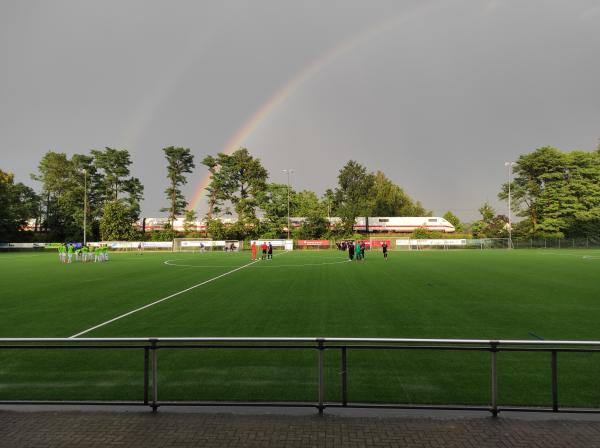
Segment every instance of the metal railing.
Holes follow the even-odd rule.
[[[560,407],[558,391],[558,352],[581,353],[600,352],[600,341],[497,340],[440,339],[342,338],[209,337],[184,338],[166,337],[157,338],[0,338],[0,352],[8,350],[67,350],[71,349],[140,350],[144,351],[143,376],[143,398],[138,401],[66,401],[2,400],[0,395],[0,404],[62,404],[95,405],[101,404],[149,406],[155,413],[160,406],[272,406],[315,407],[321,415],[327,407],[458,410],[490,411],[494,417],[501,411],[600,413],[600,409]],[[172,349],[241,349],[246,350],[263,349],[286,350],[298,349],[313,350],[317,352],[316,360],[318,376],[317,381],[316,400],[311,402],[254,401],[250,402],[230,401],[160,401],[158,397],[159,388],[158,375],[158,351]],[[380,350],[473,351],[490,353],[490,386],[489,404],[484,406],[459,405],[389,404],[351,402],[348,398],[348,352],[355,350]],[[519,407],[499,406],[498,401],[498,352],[543,352],[549,354],[552,407],[528,406]],[[333,402],[325,402],[325,354],[328,350],[340,352],[341,400]]]

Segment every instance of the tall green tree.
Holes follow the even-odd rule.
[[[455,228],[457,232],[462,232],[463,230],[463,226],[459,218],[450,211],[447,211],[443,216],[444,220],[445,219],[452,224]]]
[[[191,229],[197,219],[197,214],[195,210],[186,210],[184,213],[184,232],[186,236],[191,236],[192,231]]]
[[[326,208],[328,217],[332,217],[332,214],[334,210],[335,202],[335,195],[334,191],[330,188],[328,188],[323,195],[321,199],[321,201]]]
[[[486,201],[478,210],[482,217],[482,221],[486,223],[490,223],[492,220],[496,212],[492,206]]]
[[[294,203],[295,201],[294,215],[307,218],[302,224],[298,236],[305,239],[320,238],[326,235],[329,230],[329,224],[327,220],[328,212],[328,204],[327,199],[321,201],[315,192],[308,190],[302,190],[295,195]]]
[[[507,229],[508,219],[505,215],[497,215],[493,207],[486,201],[479,209],[482,219],[471,224],[471,231],[476,238],[505,238],[508,233]]]
[[[160,210],[169,213],[169,220],[172,226],[176,217],[182,213],[187,206],[187,202],[180,188],[187,183],[187,179],[184,173],[191,173],[195,167],[194,162],[194,157],[190,152],[190,148],[176,147],[171,146],[163,149],[167,163],[167,177],[169,181],[169,186],[165,191],[169,202],[169,206]]]
[[[66,154],[49,151],[42,158],[38,166],[38,173],[31,177],[42,184],[42,198],[44,213],[43,227],[49,234],[50,238],[59,240],[70,239],[81,239],[83,230],[84,182],[82,168],[87,163],[84,155],[74,155],[70,160]]]
[[[220,153],[211,160],[204,159],[203,163],[212,170],[209,188],[215,200],[222,204],[225,200],[232,204],[238,217],[238,226],[243,229],[249,226],[258,227],[258,221],[256,214],[260,195],[264,193],[267,187],[268,172],[262,165],[259,159],[252,156],[246,148],[241,148],[231,154]]]
[[[118,200],[121,199],[120,194],[126,193],[128,195],[123,199],[126,205],[132,220],[139,220],[140,208],[140,201],[142,200],[144,188],[139,179],[135,177],[130,177],[130,165],[132,164],[129,152],[126,150],[120,150],[107,147],[103,150],[92,150],[93,162],[95,168],[100,174],[101,183],[98,188],[99,194],[102,198],[102,202]]]
[[[426,216],[431,215],[429,211],[425,210],[419,202],[414,202],[404,191],[401,187],[395,184],[389,179],[381,171],[377,171],[374,176],[374,181],[372,194],[372,203],[370,216]]]
[[[339,172],[338,177],[338,186],[335,191],[336,211],[342,222],[342,229],[344,233],[348,234],[352,233],[356,217],[363,216],[369,216],[372,209],[372,198],[371,194],[375,183],[375,177],[372,173],[368,173],[366,168],[354,160],[350,160],[346,164]]]
[[[102,217],[100,221],[100,232],[102,240],[107,241],[131,240],[137,237],[134,227],[135,222],[132,218],[130,211],[126,205],[121,200],[112,200],[104,203],[102,213]]]
[[[263,228],[261,232],[262,236],[276,238],[283,236],[283,228],[287,225],[288,203],[288,185],[276,183],[269,183],[264,190],[257,197],[259,207],[263,212],[263,222],[260,224]],[[295,192],[290,189],[290,211],[292,216],[294,216],[294,202]]]
[[[19,234],[22,228],[29,219],[37,219],[39,216],[39,196],[29,187],[21,183],[14,183],[14,174],[0,170],[0,241],[5,241],[18,239]]]
[[[221,179],[219,169],[219,162],[217,158],[209,155],[204,158],[201,163],[207,167],[210,175],[211,183],[206,187],[208,208],[207,210],[206,217],[209,221],[213,219],[213,215],[219,215],[221,211],[221,207],[222,203],[225,199],[223,189],[224,181]]]
[[[102,170],[104,174],[103,178],[105,199],[111,201],[119,199],[119,194],[125,190],[125,184],[130,172],[129,166],[132,164],[128,150],[120,150],[107,147],[103,150],[92,150],[91,153],[94,159],[94,165],[98,170]]]
[[[517,216],[525,218],[525,224],[529,230],[529,235],[564,236],[582,236],[600,233],[600,161],[600,152],[596,151],[589,152],[581,151],[564,152],[552,147],[542,147],[531,153],[519,157],[514,168],[515,177],[511,185],[512,210]],[[499,199],[508,199],[508,184],[503,184],[499,195]]]

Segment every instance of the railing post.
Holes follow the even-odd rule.
[[[152,380],[152,391],[153,389],[152,398],[152,403],[151,407],[153,412],[157,412],[158,404],[157,406],[158,396],[157,369],[157,355],[158,353],[157,340],[152,338],[151,343],[151,350]]]
[[[324,408],[325,389],[324,378],[324,338],[317,338],[318,344],[318,407],[319,415],[322,416]]]
[[[144,347],[144,390],[143,394],[144,400],[144,405],[149,405],[149,347]]]
[[[347,348],[342,346],[341,353],[341,360],[342,390],[342,405],[347,407]]]
[[[491,399],[491,407],[490,411],[493,417],[496,417],[498,413],[497,398],[498,387],[497,382],[497,342],[491,342]]]
[[[557,351],[552,349],[551,356],[552,383],[552,406],[553,412],[558,412],[558,381],[557,377],[558,373],[557,368]]]

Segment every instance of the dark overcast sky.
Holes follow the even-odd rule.
[[[283,168],[294,168],[293,186],[321,192],[335,185],[338,169],[352,157],[372,170],[380,169],[437,215],[451,209],[463,219],[474,219],[481,203],[488,199],[502,212],[506,206],[495,199],[501,183],[507,178],[504,162],[548,144],[567,150],[596,148],[600,134],[600,2],[591,0],[355,1],[124,1],[1,1],[0,6],[0,168],[14,172],[18,180],[39,188],[29,177],[46,151],[53,150],[70,154],[107,146],[129,149],[134,163],[133,172],[145,185],[144,216],[160,216],[166,182],[162,147],[173,145],[191,147],[198,165],[185,191],[190,196],[207,171],[198,164],[204,156],[222,151],[234,135],[281,89],[286,93],[241,142],[263,161],[273,181],[285,182]],[[304,72],[305,76],[286,91],[285,86]]]

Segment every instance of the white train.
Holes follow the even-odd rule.
[[[410,233],[419,228],[447,233],[451,233],[455,231],[454,226],[448,221],[440,217],[359,217],[355,219],[354,231],[364,233],[389,232]],[[143,218],[137,222],[138,230],[147,231],[154,231],[163,229],[168,222],[168,218]],[[206,231],[206,223],[202,220],[198,220],[189,224],[189,230],[196,231]],[[307,218],[299,217],[290,217],[290,227],[295,228],[300,227]],[[175,231],[184,231],[184,218],[177,218],[174,222],[173,226]],[[335,227],[341,223],[341,219],[337,217],[327,218],[331,227]],[[226,225],[233,224],[236,220],[233,218],[218,218]]]
[[[427,230],[448,233],[455,232],[455,227],[448,221],[441,217],[358,217],[354,226],[354,230],[358,232],[366,232],[370,233],[377,232],[393,232],[410,233],[419,228],[423,228]]]

